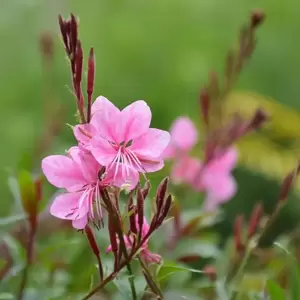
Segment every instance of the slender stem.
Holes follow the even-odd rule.
[[[97,286],[88,294],[83,298],[81,299],[83,300],[87,300],[100,290],[108,283],[113,280],[116,276],[128,263],[136,254],[139,250],[140,246],[144,244],[145,240],[149,237],[148,235],[144,237],[139,245],[130,253],[128,257],[128,261],[126,260],[120,263],[117,269],[109,275]]]
[[[29,238],[26,251],[26,264],[23,271],[21,282],[17,298],[18,300],[22,300],[24,295],[24,291],[28,280],[28,275],[30,267],[32,262],[33,252],[34,242],[36,231],[36,226],[30,226]]]
[[[126,265],[129,275],[129,281],[133,300],[137,300],[137,295],[135,287],[134,278],[134,274],[133,274],[131,266],[129,257],[124,239],[123,233],[121,228],[119,220],[118,220],[117,224],[120,226],[117,226],[117,231],[120,242],[120,248],[123,253],[125,257]]]
[[[154,280],[152,275],[147,266],[139,254],[138,259],[140,264],[143,270],[144,270],[148,277],[151,281],[151,286],[149,285],[153,292],[161,298],[159,299],[164,299],[163,293],[162,292],[159,286],[155,280]]]

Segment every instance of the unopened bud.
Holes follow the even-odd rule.
[[[242,236],[244,220],[244,216],[242,215],[238,215],[235,220],[234,225],[234,243],[236,251],[239,253],[243,251],[245,247],[243,242],[242,240]]]
[[[264,21],[265,17],[265,13],[263,11],[259,10],[254,10],[251,14],[251,26],[252,28],[256,28],[258,26]]]
[[[248,239],[250,239],[256,232],[258,226],[260,222],[261,218],[263,214],[263,207],[261,203],[258,203],[254,208],[251,214],[248,227]]]
[[[201,90],[200,95],[200,102],[202,117],[204,121],[205,124],[208,125],[209,119],[209,115],[210,101],[210,97],[206,88],[205,88]]]

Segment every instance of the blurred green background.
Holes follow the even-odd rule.
[[[74,124],[74,99],[67,86],[70,86],[69,68],[58,33],[57,16],[59,12],[66,18],[72,11],[80,20],[80,36],[86,56],[91,45],[95,48],[97,69],[95,95],[103,95],[121,107],[137,99],[144,99],[150,104],[153,114],[152,126],[167,129],[174,118],[181,114],[186,114],[196,120],[200,117],[197,102],[200,86],[206,83],[208,74],[210,70],[222,71],[227,50],[233,46],[237,40],[239,29],[247,20],[249,14],[253,8],[262,8],[267,16],[266,23],[259,29],[257,50],[238,82],[236,88],[251,91],[274,98],[277,101],[300,110],[299,92],[300,48],[299,30],[300,26],[299,14],[300,4],[293,0],[157,0],[91,0],[85,1],[43,0],[1,0],[0,5],[0,67],[1,115],[0,122],[1,138],[0,175],[1,183],[0,188],[1,198],[0,215],[8,215],[13,200],[7,185],[8,175],[15,169],[23,154],[32,152],[34,143],[41,132],[47,101],[65,105],[66,110],[64,122]],[[236,198],[229,206],[232,211],[246,210],[252,206],[255,201],[264,199],[270,209],[278,191],[277,183],[244,168],[239,168],[236,173],[240,186],[240,191]],[[42,32],[48,32],[54,36],[54,60],[48,73],[43,66],[39,43],[39,37]],[[71,132],[66,125],[62,135],[58,136],[51,152],[60,153],[74,142]],[[240,106],[247,105],[241,99]],[[285,122],[284,114],[281,122]]]

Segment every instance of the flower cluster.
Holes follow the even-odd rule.
[[[205,209],[210,210],[214,210],[221,204],[231,199],[236,192],[237,186],[235,180],[231,174],[232,169],[235,167],[237,160],[237,153],[236,149],[232,147],[218,153],[209,161],[207,163],[203,163],[200,159],[190,156],[189,153],[196,144],[198,139],[198,133],[192,121],[186,117],[180,117],[175,120],[170,130],[171,136],[171,142],[163,154],[165,158],[174,160],[174,164],[172,170],[171,177],[174,183],[184,183],[190,185],[194,190],[207,193],[204,205]]]
[[[151,110],[144,101],[137,101],[131,104],[121,111],[105,98],[100,95],[92,106],[92,114],[90,123],[77,125],[74,128],[74,133],[79,145],[70,148],[65,155],[54,155],[44,158],[42,162],[42,169],[49,182],[59,188],[65,189],[66,193],[57,196],[50,210],[51,214],[59,218],[72,220],[74,228],[83,229],[90,219],[93,223],[102,223],[101,195],[100,190],[107,187],[112,186],[121,188],[125,186],[130,190],[135,188],[139,180],[139,175],[160,170],[164,166],[162,154],[168,145],[170,138],[169,132],[153,128],[149,128],[151,120]]]

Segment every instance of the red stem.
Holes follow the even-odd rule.
[[[23,271],[23,273],[20,287],[17,298],[18,300],[22,300],[24,295],[24,291],[27,284],[28,279],[28,275],[30,267],[32,263],[33,252],[35,236],[37,227],[36,224],[32,226],[30,226],[29,238],[27,246],[26,257],[26,265]]]

